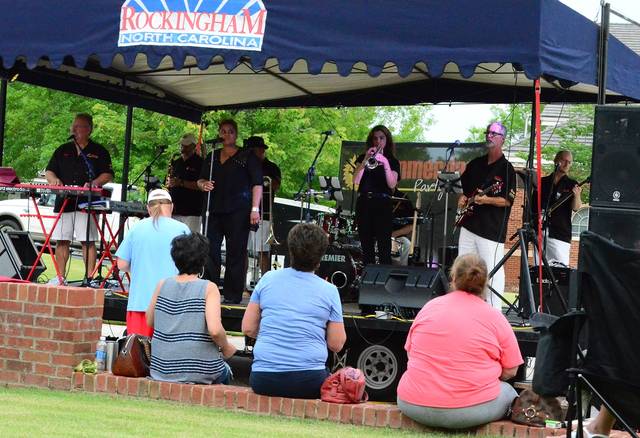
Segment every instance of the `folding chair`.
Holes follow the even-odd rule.
[[[578,306],[583,305],[588,326],[587,351],[584,361],[580,366],[575,366],[578,349],[578,329],[574,330],[573,345],[571,356],[574,366],[568,370],[576,404],[570,404],[567,421],[569,425],[577,412],[578,423],[577,436],[582,438],[582,389],[588,388],[594,397],[604,405],[624,428],[634,437],[638,437],[633,428],[640,425],[640,250],[624,248],[588,230],[581,235],[578,269],[580,273],[578,296]],[[571,432],[571,428],[567,427],[567,438]]]

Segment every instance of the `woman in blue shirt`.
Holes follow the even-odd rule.
[[[256,286],[242,320],[242,330],[245,335],[256,339],[250,383],[254,392],[265,395],[298,398],[319,398],[321,385],[329,374],[326,365],[328,349],[337,353],[343,348],[346,338],[339,294],[337,288],[314,274],[328,245],[328,237],[318,225],[304,223],[296,225],[289,233],[287,240],[292,267],[265,273]]]

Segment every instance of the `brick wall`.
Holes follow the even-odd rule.
[[[96,375],[85,375],[75,372],[72,390],[96,393],[104,393],[160,400],[167,400],[194,405],[273,416],[302,418],[363,426],[411,430],[433,434],[443,434],[444,430],[436,430],[417,423],[402,413],[395,404],[377,402],[358,404],[342,404],[328,403],[317,399],[309,400],[262,396],[254,393],[250,388],[228,385],[196,385],[155,381],[144,378],[131,378],[114,375],[110,373],[100,373]],[[509,421],[497,421],[475,428],[465,430],[464,434],[471,436],[497,436],[539,438],[567,435],[564,429],[535,428],[516,424]],[[366,435],[366,428],[361,434]]]
[[[29,284],[0,283],[0,383],[16,385],[48,387],[58,389],[71,389],[72,368],[83,359],[93,357],[96,342],[100,338],[104,297],[102,290]]]

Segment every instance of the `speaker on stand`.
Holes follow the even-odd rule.
[[[29,273],[33,267],[37,257],[37,251],[29,233],[25,231],[4,231],[0,233],[0,276],[8,277],[18,279],[26,279]],[[45,265],[39,260],[32,276],[32,281],[35,281],[46,269]]]
[[[617,105],[596,106],[594,129],[589,219],[589,230],[594,232],[624,247],[640,249],[640,108]]]

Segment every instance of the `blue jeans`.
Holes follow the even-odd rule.
[[[322,384],[330,374],[326,368],[321,370],[309,370],[285,372],[274,372],[252,371],[250,377],[250,385],[254,392],[262,395],[294,398],[315,399],[320,397],[320,388]]]
[[[232,379],[233,378],[233,374],[231,370],[230,366],[225,360],[224,364],[224,368],[220,375],[218,377],[213,383],[214,384],[221,384],[228,385]]]

